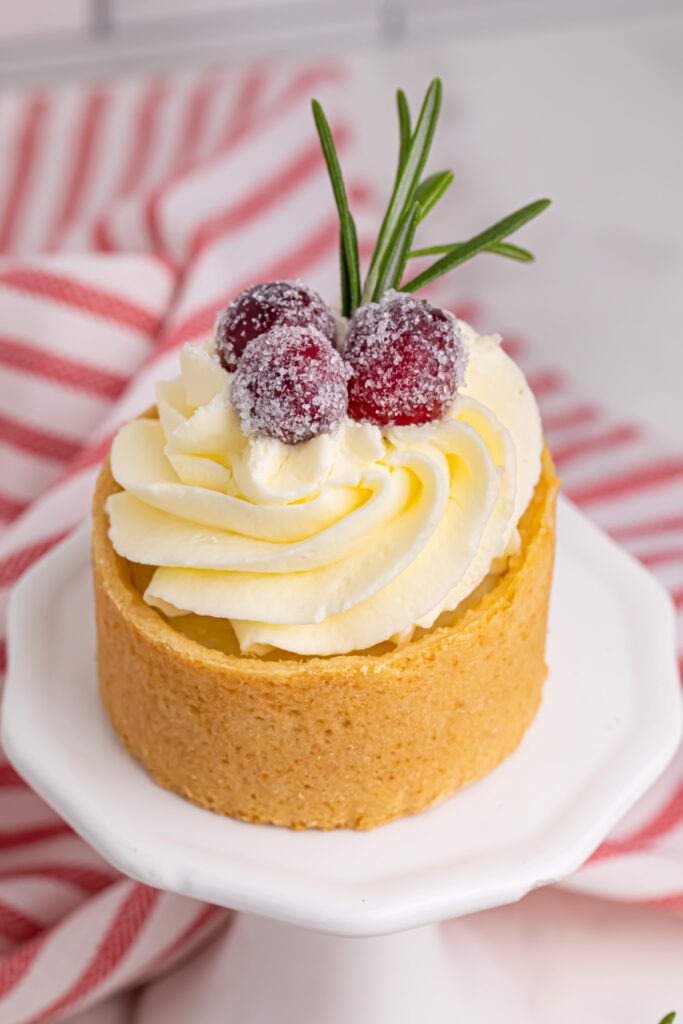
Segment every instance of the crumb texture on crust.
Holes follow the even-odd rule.
[[[115,554],[108,537],[105,498],[117,488],[106,461],[95,491],[92,553],[97,630],[97,658],[101,697],[120,740],[159,784],[204,807],[251,822],[278,824],[296,829],[371,828],[436,804],[463,786],[489,773],[518,746],[539,707],[546,670],[544,656],[555,538],[555,501],[558,483],[547,449],[535,494],[520,523],[521,549],[495,587],[451,626],[441,627],[390,652],[275,661],[228,654],[204,647],[173,629],[157,611],[146,605],[132,581],[130,564]]]

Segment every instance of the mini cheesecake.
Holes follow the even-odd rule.
[[[405,96],[398,94],[401,145],[395,188],[363,282],[358,247],[329,125],[315,100],[313,110],[340,218],[340,309],[333,312],[323,297],[302,281],[255,282],[218,313],[213,336],[182,347],[179,378],[158,383],[155,409],[121,428],[100,474],[94,498],[92,551],[99,683],[103,703],[123,744],[160,785],[205,808],[246,821],[306,829],[367,829],[428,808],[490,772],[516,749],[538,710],[545,676],[545,641],[554,552],[557,479],[545,442],[538,408],[522,372],[501,348],[499,336],[482,334],[413,293],[481,250],[529,263],[533,256],[506,239],[549,205],[548,199],[531,203],[465,242],[422,250],[412,247],[416,228],[454,178],[448,170],[421,179],[441,102],[441,82],[430,83],[414,132]],[[442,256],[412,278],[404,272],[414,256]]]
[[[144,601],[135,581],[136,567],[116,554],[108,537],[107,496],[119,490],[105,462],[95,492],[92,551],[97,629],[97,657],[101,697],[120,740],[160,785],[214,811],[251,822],[278,824],[296,829],[371,828],[437,804],[462,787],[486,775],[516,749],[539,708],[546,670],[544,653],[555,541],[555,502],[558,483],[548,451],[544,452],[540,482],[518,528],[522,545],[494,586],[446,625],[437,624],[418,637],[383,654],[359,653],[327,657],[263,659],[215,650],[187,637]]]

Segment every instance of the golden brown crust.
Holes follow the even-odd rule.
[[[434,629],[419,639],[381,655],[357,654],[299,660],[268,661],[226,654],[200,645],[174,630],[158,612],[146,605],[131,581],[130,566],[112,550],[104,504],[115,488],[108,462],[102,468],[94,498],[93,563],[101,695],[117,734],[159,784],[213,810],[252,822],[268,822],[296,828],[370,828],[429,807],[492,770],[517,747],[538,709],[545,673],[544,652],[554,549],[555,499],[559,483],[546,450],[540,483],[520,525],[522,550],[492,590],[450,626]]]

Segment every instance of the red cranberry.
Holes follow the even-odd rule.
[[[223,366],[230,372],[234,371],[247,343],[278,325],[303,327],[308,326],[317,328],[331,343],[335,344],[335,322],[321,296],[301,282],[278,281],[254,285],[238,295],[218,317],[216,332],[216,351]]]
[[[242,355],[233,381],[232,398],[246,434],[264,434],[292,446],[333,430],[340,424],[347,412],[347,394],[344,364],[339,354],[321,332],[312,327],[291,327],[279,325],[249,342]]]
[[[463,382],[466,363],[466,353],[456,321],[441,310],[406,294],[389,292],[377,303],[366,304],[357,311],[351,323],[344,351],[348,372],[349,417],[379,425],[423,424],[443,417],[454,399],[458,388]]]

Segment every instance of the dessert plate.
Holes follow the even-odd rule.
[[[398,931],[514,901],[534,887],[562,878],[576,869],[664,768],[676,749],[681,730],[681,702],[674,655],[674,613],[668,595],[644,569],[594,527],[568,501],[559,502],[557,564],[551,606],[548,658],[550,669],[541,711],[518,751],[489,776],[432,810],[367,832],[299,832],[242,823],[203,810],[156,786],[122,748],[99,702],[95,666],[95,638],[89,560],[89,529],[85,525],[26,574],[14,592],[9,615],[10,657],[3,721],[3,743],[18,772],[95,848],[122,871],[153,886],[335,935],[373,936]]]

